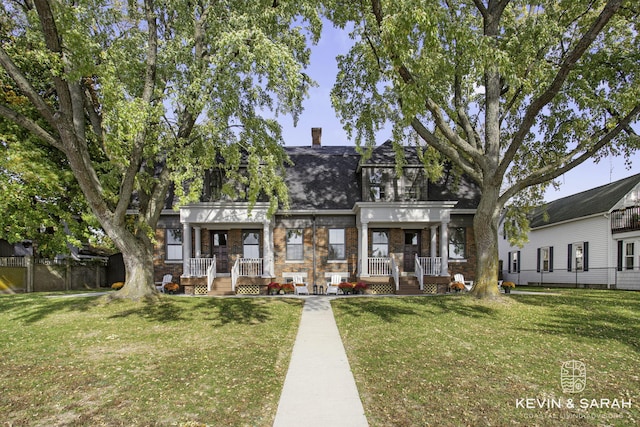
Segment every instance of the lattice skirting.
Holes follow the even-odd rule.
[[[393,289],[391,284],[389,283],[373,283],[368,285],[368,293],[373,294],[393,294]]]
[[[250,284],[246,285],[238,285],[236,288],[236,294],[255,295],[259,295],[260,293],[260,286],[258,285],[253,284]]]
[[[205,295],[209,292],[208,291],[207,285],[199,284],[197,285],[195,285],[194,294],[197,295]]]
[[[436,294],[437,292],[437,284],[430,283],[432,284],[424,284],[423,289],[423,293],[428,294]]]

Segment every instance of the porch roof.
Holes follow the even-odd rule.
[[[424,226],[450,221],[451,209],[456,205],[457,201],[447,201],[435,202],[425,201],[427,202],[396,203],[364,202],[357,203],[354,208],[359,222],[380,226],[396,226],[404,224],[409,224],[412,226],[420,225]]]

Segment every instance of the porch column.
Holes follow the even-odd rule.
[[[448,228],[449,220],[442,222],[440,226],[440,254],[442,259],[441,266],[441,276],[449,276],[448,265]]]
[[[183,253],[183,270],[182,277],[191,277],[190,266],[190,260],[192,256],[192,249],[191,228],[190,223],[183,223],[183,241],[182,245]]]
[[[432,258],[436,258],[437,256],[437,226],[431,226],[430,229],[431,233],[430,238],[431,236],[430,253],[430,257]]]
[[[197,226],[194,227],[195,234],[194,239],[195,237],[195,258],[201,258],[201,227]]]
[[[272,221],[265,221],[263,224],[263,278],[269,278],[274,277],[274,251],[273,232]]]
[[[358,228],[359,238],[359,245],[358,249],[360,264],[360,277],[369,277],[368,266],[368,222],[361,222]]]

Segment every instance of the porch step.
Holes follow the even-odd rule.
[[[234,295],[234,292],[232,290],[232,283],[230,277],[216,277],[214,281],[212,286],[212,290],[207,293],[207,295],[215,296],[228,295]]]
[[[399,284],[399,288],[396,292],[396,295],[418,295],[422,294],[421,290],[420,290],[417,278],[414,276],[401,276],[399,279],[400,283]]]

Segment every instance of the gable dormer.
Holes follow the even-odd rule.
[[[418,157],[414,147],[404,147],[404,154],[406,162],[402,169],[402,174],[397,173],[396,162],[396,155],[391,141],[388,141],[372,150],[371,155],[367,160],[361,163],[360,168],[362,183],[362,200],[367,202],[384,201],[390,202],[397,201],[428,201],[427,191],[428,183],[423,166]]]

